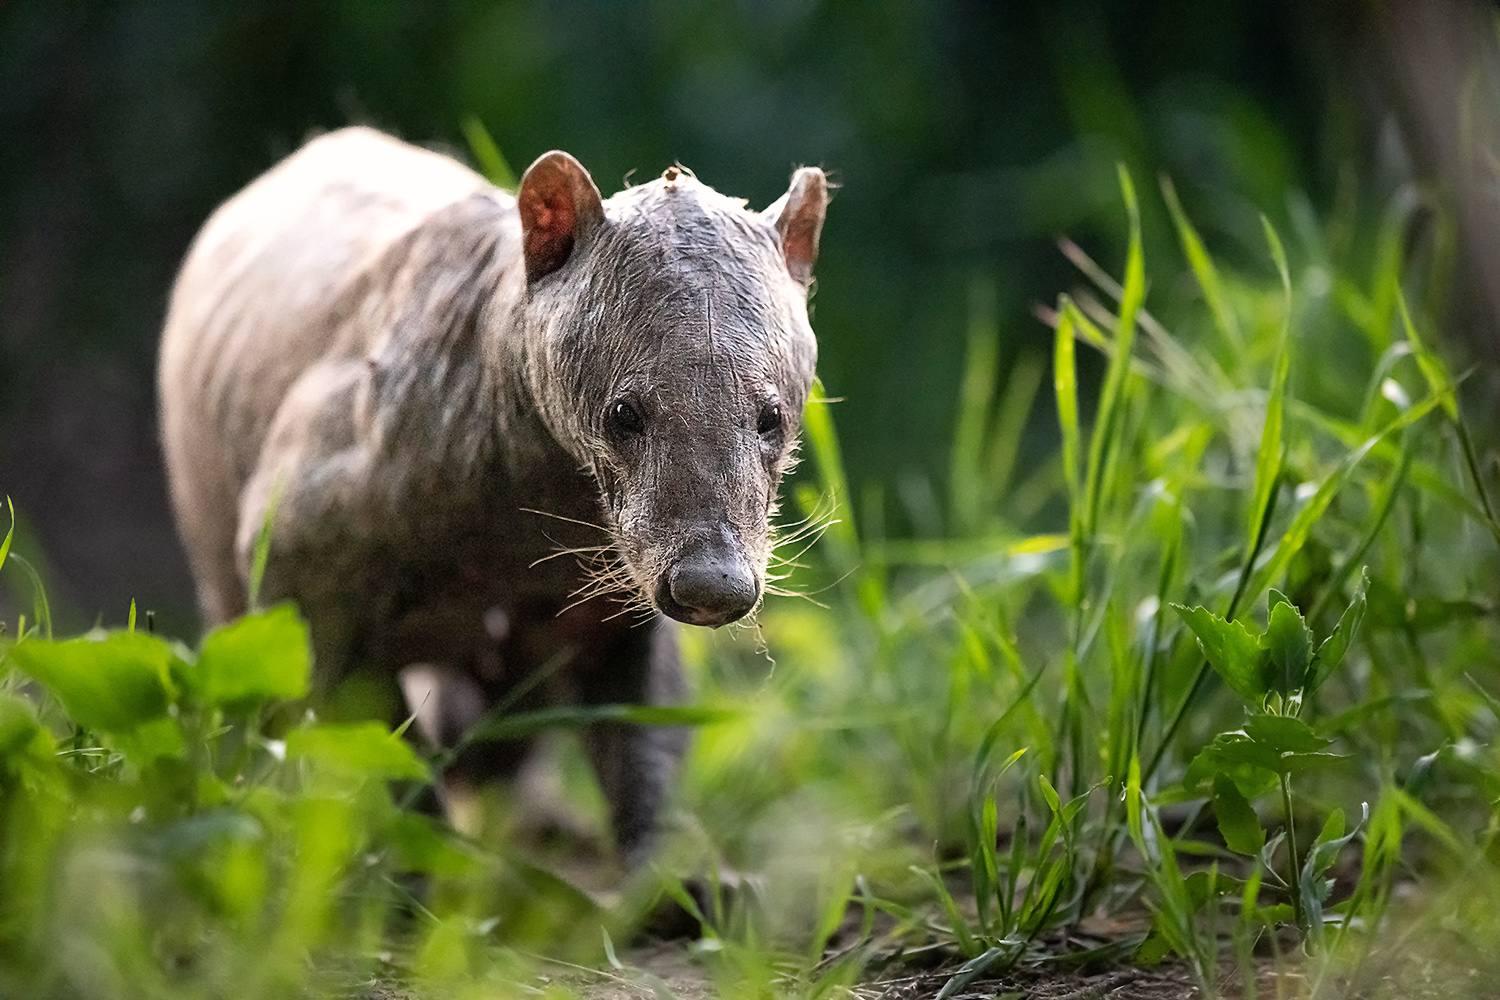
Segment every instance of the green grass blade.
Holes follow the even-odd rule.
[[[1247,513],[1246,540],[1247,562],[1252,563],[1264,539],[1267,511],[1279,478],[1282,462],[1285,389],[1290,365],[1290,332],[1292,295],[1285,254],[1278,237],[1268,221],[1262,217],[1267,239],[1282,280],[1285,296],[1285,312],[1257,461],[1252,502]]]
[[[1292,294],[1291,282],[1288,261],[1283,244],[1276,231],[1267,217],[1262,214],[1261,219],[1263,229],[1273,261],[1277,269],[1283,288],[1289,315],[1291,306]]]
[[[1004,892],[1001,898],[1002,910],[1002,918],[1008,934],[1015,930],[1014,924],[1016,903],[1015,896],[1021,871],[1025,864],[1029,843],[1024,800],[1012,830],[1010,859],[1006,874]]]
[[[266,512],[257,534],[252,554],[252,560],[248,583],[248,606],[251,611],[260,610],[260,593],[268,560],[273,526],[281,498],[285,480],[278,479],[272,488]]]
[[[1343,582],[1356,566],[1362,565],[1365,556],[1384,527],[1406,481],[1412,461],[1414,437],[1409,429],[1403,437],[1403,443],[1397,468],[1391,478],[1387,481],[1374,505],[1375,511],[1359,542],[1329,578],[1321,595],[1308,616],[1309,621],[1317,622],[1333,598],[1339,595]]]
[[[17,554],[11,552],[8,557],[11,563],[19,567],[30,582],[33,593],[33,611],[39,628],[43,637],[49,640],[53,639],[53,630],[50,605],[40,574],[30,562]]]
[[[986,795],[983,800],[978,825],[976,850],[971,853],[971,868],[979,927],[982,934],[995,936],[995,929],[990,918],[991,905],[998,895],[999,869],[996,848],[998,828],[997,806],[993,795]]]
[[[1071,508],[1081,508],[1079,492],[1079,473],[1080,429],[1078,407],[1075,357],[1076,309],[1067,297],[1060,298],[1054,346],[1054,388],[1062,440],[1062,453],[1064,472]]]
[[[1440,400],[1441,405],[1451,421],[1457,423],[1459,419],[1454,381],[1446,366],[1424,341],[1411,317],[1404,294],[1398,290],[1396,302],[1406,335],[1415,356],[1418,366],[1428,383],[1429,391]]]
[[[984,505],[984,474],[983,459],[987,427],[994,400],[999,353],[999,329],[996,317],[995,290],[992,282],[976,280],[971,287],[967,344],[950,465],[950,499],[951,533],[962,536],[974,534],[979,529]]]
[[[945,984],[938,993],[935,1000],[947,1000],[957,994],[976,978],[988,970],[1004,957],[1018,951],[1015,945],[1007,943],[992,947],[961,966]]]
[[[1017,360],[1006,382],[985,454],[981,484],[984,504],[996,505],[1005,490],[1009,489],[1014,476],[1017,458],[1028,420],[1045,374],[1045,360],[1029,352]]]
[[[1129,215],[1130,232],[1125,275],[1113,347],[1101,395],[1094,430],[1091,436],[1084,490],[1086,516],[1084,533],[1097,531],[1098,513],[1105,488],[1101,480],[1107,448],[1114,443],[1118,408],[1130,370],[1138,317],[1145,295],[1144,260],[1141,240],[1139,207],[1129,173],[1122,163],[1118,169],[1120,184]]]
[[[1062,440],[1062,458],[1069,501],[1069,529],[1071,561],[1071,583],[1067,603],[1075,607],[1082,598],[1084,531],[1084,503],[1080,491],[1079,455],[1081,435],[1078,408],[1074,338],[1079,314],[1065,295],[1060,301],[1054,348],[1054,389]]]
[[[465,138],[479,165],[481,172],[494,186],[513,193],[518,187],[517,177],[484,124],[477,116],[471,115],[463,119],[461,126]]]
[[[1256,579],[1263,581],[1277,581],[1280,575],[1306,542],[1313,526],[1328,508],[1334,498],[1347,482],[1356,468],[1377,442],[1420,420],[1438,406],[1440,401],[1437,397],[1430,397],[1397,417],[1353,452],[1347,455],[1319,487],[1315,494],[1298,513],[1278,544],[1274,553],[1256,575]],[[1258,585],[1251,590],[1257,593],[1263,588]]]
[[[940,872],[912,866],[910,870],[929,885],[937,897],[951,925],[951,929],[958,943],[961,953],[967,956],[977,956],[979,952],[978,944],[967,919],[959,909]]]
[[[858,545],[853,504],[829,407],[832,402],[826,395],[821,380],[815,380],[804,410],[804,435],[811,449],[826,493],[830,496],[834,509],[833,519],[824,535],[841,547],[851,559]]]
[[[7,495],[6,502],[10,518],[10,525],[3,539],[0,543],[0,569],[2,569],[11,547],[15,531],[16,521],[12,499]]]
[[[1244,346],[1236,315],[1227,303],[1219,274],[1198,233],[1182,208],[1170,178],[1163,173],[1161,180],[1163,194],[1177,231],[1181,247],[1213,316],[1216,325],[1233,347],[1238,350]]]
[[[1500,523],[1496,517],[1478,465],[1474,447],[1465,422],[1461,416],[1455,416],[1453,422],[1456,429],[1467,468],[1479,497],[1486,525],[1500,544]]]

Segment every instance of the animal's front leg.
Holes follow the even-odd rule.
[[[241,494],[235,557],[247,586],[256,571],[256,551],[263,532],[270,532],[258,597],[262,604],[289,599],[295,601],[311,623],[320,683],[326,684],[340,678],[358,656],[357,644],[365,623],[383,620],[392,569],[381,557],[379,500],[381,495],[374,441],[360,429],[356,406],[364,368],[357,361],[318,366],[305,374],[284,400],[267,435],[255,471]]]
[[[661,810],[686,747],[687,733],[679,728],[611,722],[592,725],[583,731],[583,742],[610,808],[615,841],[623,861],[631,868],[639,867],[649,854],[659,822]],[[580,685],[586,704],[675,704],[682,699],[685,689],[673,623],[661,617],[652,623],[632,629],[594,665]]]

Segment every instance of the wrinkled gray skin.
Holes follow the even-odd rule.
[[[548,153],[530,167],[514,200],[454,162],[362,128],[320,137],[225,204],[200,233],[177,281],[164,334],[160,371],[162,430],[175,508],[210,624],[244,612],[253,543],[277,495],[261,602],[295,599],[312,626],[319,683],[326,690],[356,668],[401,681],[429,739],[449,746],[482,712],[526,686],[515,712],[553,704],[670,703],[683,693],[673,620],[718,627],[750,613],[763,595],[777,485],[790,459],[816,359],[805,303],[828,191],[821,171],[800,169],[785,197],[759,215],[677,171],[602,201],[587,173],[567,154]],[[585,732],[585,743],[611,807],[616,840],[628,859],[641,856],[684,741],[677,730],[604,723]],[[503,744],[470,749],[447,777],[450,787],[512,773],[525,748]]]

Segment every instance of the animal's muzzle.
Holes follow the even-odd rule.
[[[740,619],[754,607],[760,595],[760,584],[756,573],[736,547],[720,544],[711,544],[686,552],[658,577],[653,600],[662,612],[675,619],[686,623],[717,628]]]

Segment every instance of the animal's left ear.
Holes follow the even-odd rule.
[[[819,238],[828,200],[828,185],[824,173],[816,167],[804,167],[794,173],[789,190],[763,212],[763,217],[775,227],[780,237],[782,250],[789,273],[794,279],[805,287],[811,283],[813,265],[817,257]]]

